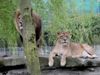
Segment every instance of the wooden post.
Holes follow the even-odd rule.
[[[38,51],[36,46],[35,33],[35,28],[32,22],[33,22],[32,19],[32,15],[31,17],[32,11],[31,4],[31,0],[20,0],[20,8],[22,16],[24,26],[23,29],[24,27],[23,32],[22,36],[23,34],[24,48],[25,54],[27,61],[27,66],[31,74],[32,75],[40,75],[41,74],[40,71],[40,67],[38,55]]]

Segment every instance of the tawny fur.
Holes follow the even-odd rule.
[[[35,30],[36,38],[37,47],[39,45],[41,34],[41,24],[42,26],[41,21],[40,15],[39,17],[35,12],[31,11],[32,12],[31,17],[32,15],[32,20],[35,26]],[[15,26],[20,35],[22,36],[23,25],[23,21],[21,13],[19,9],[16,10],[18,11],[16,11],[14,20]]]
[[[70,41],[70,33],[68,32],[61,32],[59,33],[58,33],[57,37],[57,41],[55,46],[51,52],[50,53],[49,57],[49,61],[48,65],[51,66],[53,66],[54,62],[54,59],[53,59],[56,55],[61,56],[61,58],[60,65],[63,66],[66,64],[66,58],[70,57],[75,58],[83,57],[94,58],[96,57],[95,51],[92,47],[87,44],[84,44],[74,43]]]

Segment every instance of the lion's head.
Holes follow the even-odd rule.
[[[70,33],[68,32],[58,32],[57,34],[57,38],[60,43],[64,45],[66,45],[70,43]]]

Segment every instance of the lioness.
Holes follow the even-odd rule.
[[[70,40],[71,36],[70,38],[70,33],[68,32],[59,32],[57,37],[57,41],[55,46],[51,52],[50,51],[49,61],[48,65],[51,66],[53,66],[54,62],[54,59],[53,59],[56,55],[61,56],[61,60],[60,65],[63,66],[66,64],[66,58],[69,57],[74,57],[72,58],[81,57],[95,58],[96,57],[95,52],[95,51],[92,47],[87,44],[72,43]]]
[[[39,45],[41,38],[40,39],[41,35],[42,31],[41,33],[42,29],[41,26],[42,28],[42,24],[40,16],[36,13],[31,10],[32,22],[34,23],[35,27],[36,41],[37,46],[39,47]],[[22,15],[20,9],[16,9],[18,10],[16,11],[14,20],[15,26],[20,35],[21,39],[22,37],[22,41],[23,43],[22,33],[24,25],[23,22]]]

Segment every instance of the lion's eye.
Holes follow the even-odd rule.
[[[68,38],[68,36],[65,37]]]
[[[61,40],[63,37],[64,36],[60,36]]]

